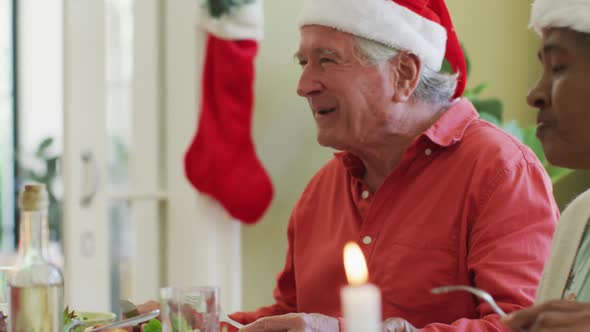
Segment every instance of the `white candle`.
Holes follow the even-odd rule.
[[[356,243],[351,242],[346,244],[344,251],[344,260],[346,275],[348,280],[349,286],[345,286],[341,291],[341,296],[342,310],[344,321],[344,330],[347,332],[381,332],[382,327],[381,320],[381,297],[379,289],[374,285],[367,283],[368,277],[368,273],[366,263],[362,251]]]

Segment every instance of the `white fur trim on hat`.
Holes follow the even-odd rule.
[[[336,29],[357,36],[379,42],[394,48],[409,51],[417,55],[424,63],[429,68],[436,71],[440,70],[445,55],[447,34],[444,27],[390,0],[304,0],[303,8],[297,20],[297,24],[300,28],[306,25],[320,25]]]
[[[261,40],[263,37],[263,29],[264,21],[262,0],[256,0],[244,4],[239,7],[232,9],[230,13],[217,18],[211,17],[206,9],[201,9],[201,21],[204,28],[210,33],[221,39],[238,40]]]
[[[537,33],[541,34],[543,28],[569,28],[573,30],[585,33],[590,33],[590,0],[535,0],[532,6],[530,27],[534,28]]]

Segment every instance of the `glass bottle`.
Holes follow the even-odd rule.
[[[48,261],[48,245],[49,238],[47,217],[49,202],[47,192],[43,184],[26,184],[19,197],[20,223],[20,238],[18,252],[17,266],[9,281],[10,294],[9,303],[9,332],[63,332],[63,277],[60,269]]]

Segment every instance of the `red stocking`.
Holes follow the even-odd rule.
[[[225,40],[208,33],[206,54],[204,66],[201,113],[197,133],[185,156],[185,171],[188,179],[197,190],[211,196],[221,203],[232,216],[247,224],[258,221],[270,204],[273,196],[273,188],[270,178],[256,155],[251,132],[253,105],[254,59],[258,49],[258,43],[254,40]]]

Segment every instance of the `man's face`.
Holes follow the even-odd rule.
[[[542,45],[538,55],[543,67],[543,74],[535,87],[530,91],[527,100],[530,105],[539,109],[537,121],[537,135],[541,141],[548,160],[555,165],[571,168],[590,168],[590,39],[584,39],[584,35],[568,29],[549,29],[544,31]]]
[[[355,50],[354,38],[349,34],[321,26],[311,25],[302,28],[300,45],[296,56],[302,67],[302,71],[297,90],[298,94],[307,99],[317,125],[319,144],[341,150],[353,151],[361,146],[378,142],[384,135],[397,129],[387,124],[404,122],[402,119],[392,119],[392,97],[394,90],[394,77],[389,61],[383,64],[367,65],[361,63]]]

